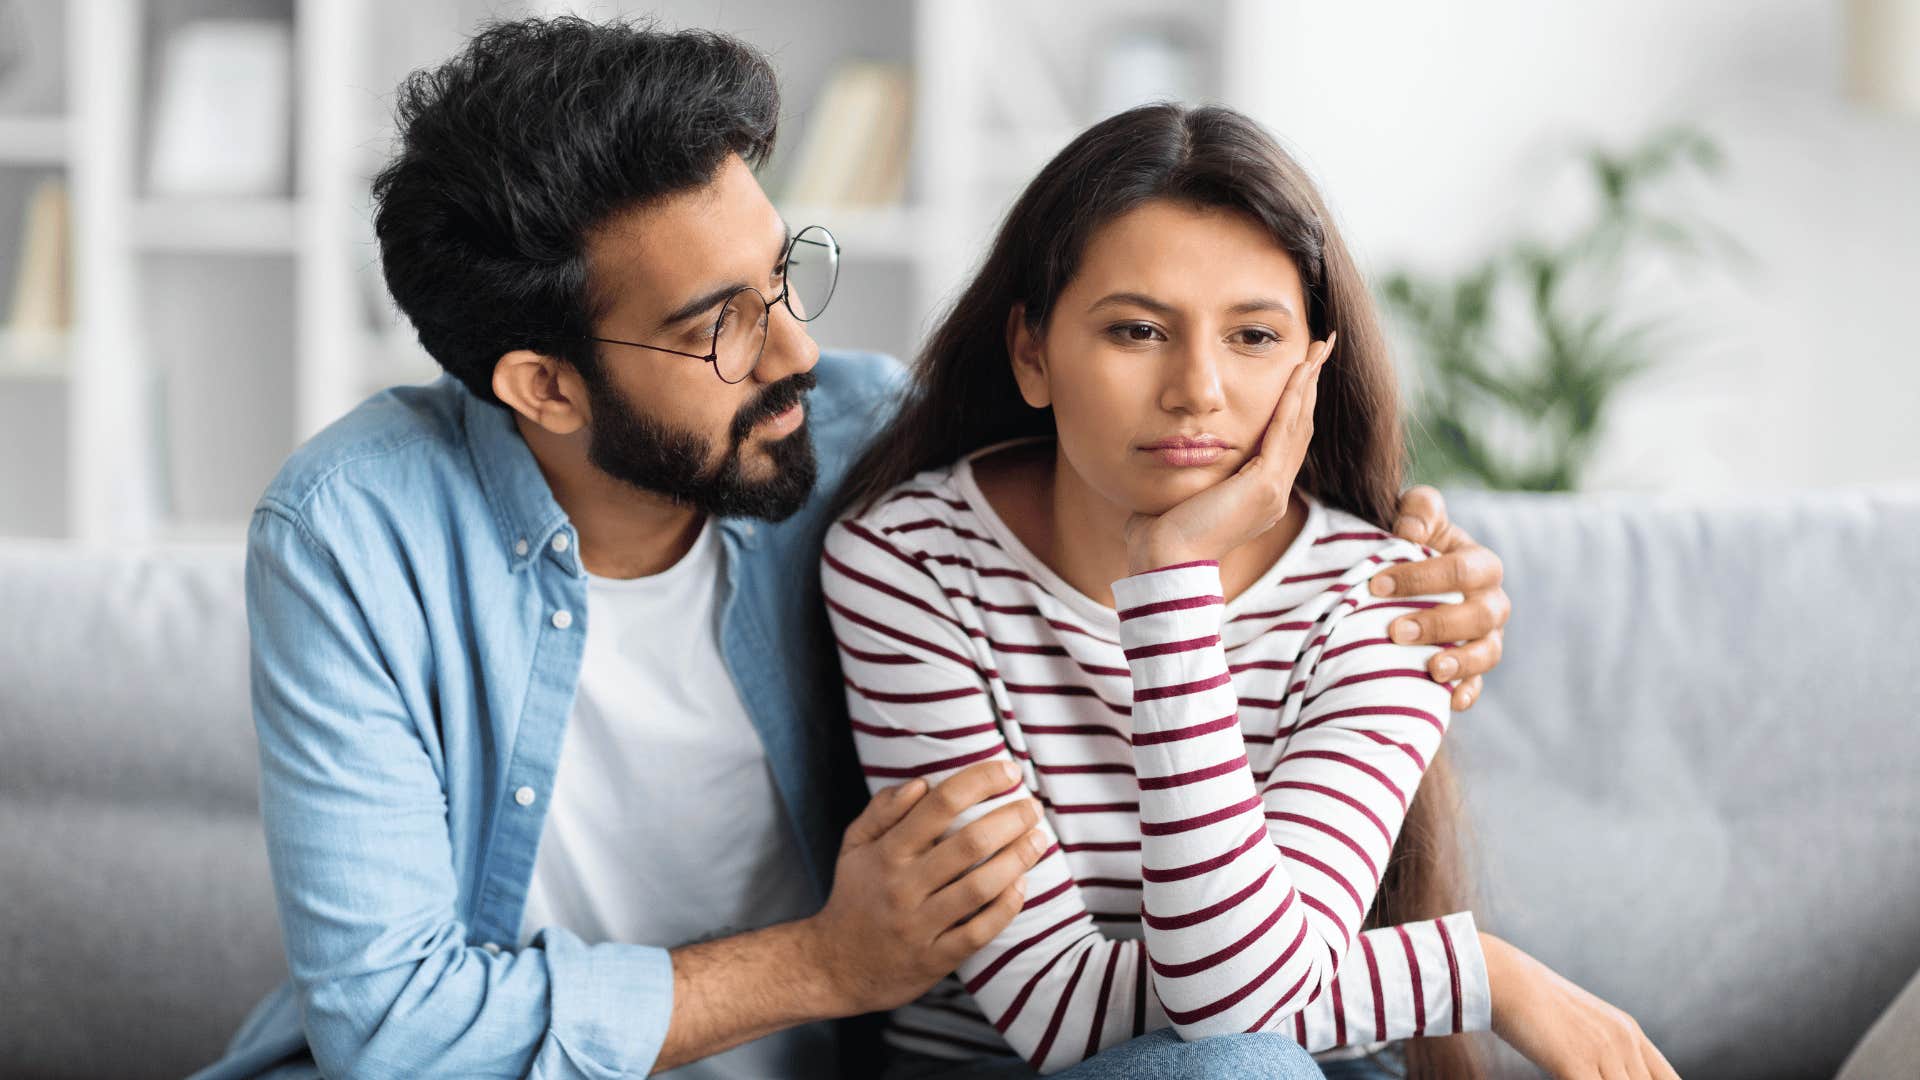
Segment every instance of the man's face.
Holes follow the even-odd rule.
[[[766,345],[751,376],[731,386],[720,379],[713,364],[695,358],[617,344],[598,344],[602,377],[589,381],[589,461],[619,480],[717,515],[785,519],[805,503],[815,481],[816,463],[806,419],[805,393],[812,388],[819,348],[783,304],[769,311]],[[715,323],[729,292],[752,285],[769,300],[779,297],[787,228],[742,160],[730,155],[711,183],[614,219],[587,239],[587,266],[594,288],[612,301],[593,334],[702,356],[712,350]]]

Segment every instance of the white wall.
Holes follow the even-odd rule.
[[[1814,0],[1633,0],[1580,4],[1511,0],[1319,4],[1298,0],[1245,0],[1241,7],[1259,28],[1241,37],[1235,102],[1274,128],[1321,181],[1364,265],[1375,271],[1403,263],[1437,271],[1453,267],[1523,228],[1549,228],[1569,210],[1565,149],[1590,136],[1617,146],[1673,120],[1697,124],[1717,138],[1729,156],[1729,171],[1704,209],[1752,253],[1751,272],[1691,274],[1658,283],[1662,303],[1681,314],[1693,342],[1621,398],[1587,487],[1703,492],[1882,482],[1919,483],[1920,348],[1913,342],[1920,305],[1920,117],[1878,116],[1844,101],[1844,5]]]

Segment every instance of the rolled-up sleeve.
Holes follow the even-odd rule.
[[[599,1078],[650,1073],[666,1034],[674,988],[669,954],[662,948],[614,943],[588,945],[565,931],[549,928],[526,949],[495,951],[468,942],[449,832],[447,788],[426,733],[435,729],[411,716],[378,643],[337,561],[291,510],[263,503],[249,527],[245,582],[252,647],[251,689],[261,762],[262,814],[287,955],[310,1047],[323,1072],[336,1077],[522,1076]]]

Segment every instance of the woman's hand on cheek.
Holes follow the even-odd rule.
[[[1318,374],[1336,343],[1337,333],[1310,345],[1306,359],[1292,370],[1257,450],[1231,477],[1190,497],[1160,515],[1134,514],[1126,526],[1130,574],[1188,562],[1216,560],[1272,528],[1287,512],[1292,489],[1311,437]]]

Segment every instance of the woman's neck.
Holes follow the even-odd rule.
[[[1039,442],[1005,449],[974,461],[975,480],[991,507],[1030,551],[1075,590],[1107,606],[1115,606],[1110,583],[1129,575],[1125,528],[1131,512],[1088,486],[1055,443]],[[1220,561],[1224,597],[1231,601],[1266,573],[1294,541],[1306,523],[1306,507],[1297,494],[1290,498],[1287,514],[1268,532],[1227,553]]]

